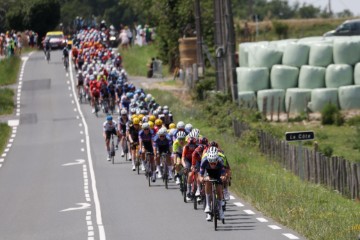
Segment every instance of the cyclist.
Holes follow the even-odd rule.
[[[140,120],[136,117],[134,117],[129,123],[126,130],[127,132],[126,136],[127,135],[130,145],[131,156],[132,162],[132,169],[134,172],[136,168],[135,166],[135,162],[138,156],[137,147],[138,149],[139,141],[139,133],[141,129],[140,126]]]
[[[68,50],[67,46],[64,47],[62,53],[63,51],[63,58],[64,66],[67,70],[69,63],[69,48]]]
[[[206,206],[204,212],[207,213],[206,221],[211,221],[211,217],[209,214],[211,211],[210,206],[211,188],[211,184],[208,180],[212,179],[219,181],[216,185],[216,190],[218,198],[218,206],[222,206],[223,200],[223,191],[222,182],[226,179],[224,166],[222,163],[221,159],[218,154],[218,149],[215,147],[210,147],[207,151],[206,156],[202,159],[200,169],[200,182],[205,182],[205,188]],[[219,207],[219,218],[222,219],[224,218],[224,213],[222,207]]]
[[[46,60],[47,52],[49,52],[49,61],[50,59],[50,55],[51,49],[50,38],[46,38],[44,44],[44,50],[45,58]]]
[[[183,150],[183,148],[186,144],[186,143],[185,139],[186,135],[185,131],[179,131],[176,135],[176,139],[173,143],[173,162],[175,165],[175,170],[176,176],[175,174],[176,184],[179,185],[180,183],[180,178],[179,173],[181,169],[181,162]]]
[[[141,157],[144,163],[145,159],[145,153],[148,152],[151,154],[150,157],[150,162],[152,167],[153,167],[151,170],[153,174],[152,175],[152,181],[155,182],[156,180],[156,174],[153,153],[154,155],[153,148],[153,132],[150,128],[149,124],[147,123],[143,123],[142,125],[142,129],[139,133],[139,146]],[[145,169],[144,164],[142,166],[142,170],[144,171]]]
[[[169,128],[170,123],[174,122],[173,121],[173,117],[172,114],[169,113],[169,110],[165,109],[164,111],[163,109],[163,114],[161,115],[159,115],[159,117],[162,121],[166,127],[167,128]]]
[[[207,138],[203,137],[198,140],[198,145],[197,147],[192,154],[192,170],[195,176],[195,179],[197,179],[197,189],[195,194],[195,198],[196,197],[200,196],[200,183],[198,173],[200,170],[201,159],[202,159],[204,152],[205,148],[207,148],[208,142]]]
[[[118,131],[116,122],[113,119],[111,115],[106,116],[106,120],[103,124],[103,135],[105,139],[107,152],[108,152],[108,156],[107,160],[109,161],[111,160],[110,149],[110,139],[112,134],[115,135],[119,136],[119,131]]]
[[[163,153],[167,154],[166,155],[166,160],[169,172],[168,175],[170,180],[173,178],[172,173],[173,168],[171,163],[170,156],[172,148],[172,141],[170,137],[167,133],[167,129],[163,127],[158,131],[153,140],[153,145],[155,156],[157,166],[158,178],[162,178],[160,167],[160,155]]]
[[[185,189],[186,193],[186,198],[189,202],[190,201],[192,200],[194,195],[192,190],[194,175],[195,174],[191,171],[189,171],[191,166],[192,166],[192,155],[195,150],[197,147],[197,140],[195,137],[191,136],[188,139],[187,144],[183,147],[182,158],[182,163],[183,167],[187,170],[185,171],[188,172],[188,176],[187,189]]]
[[[185,123],[183,121],[179,121],[176,126],[176,131],[174,133],[173,137],[173,141],[175,141],[177,137],[177,133],[180,131],[184,131],[185,133]]]
[[[77,87],[79,99],[80,99],[80,93],[81,95],[80,89],[83,88],[84,90],[84,76],[81,70],[79,70],[77,74]]]
[[[126,128],[129,122],[128,114],[127,113],[126,109],[122,109],[120,113],[120,115],[118,119],[118,130],[119,128],[120,137],[118,141],[119,144],[119,141],[122,148],[121,157],[124,157],[124,150],[126,146],[125,146]],[[131,156],[129,152],[128,153],[128,159],[131,160]],[[118,148],[118,143],[116,147]],[[129,150],[129,146],[127,146],[128,148]]]

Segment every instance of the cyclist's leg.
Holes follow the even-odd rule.
[[[173,177],[173,166],[169,152],[166,157],[166,159],[168,167],[168,175],[169,177],[167,178],[172,179]]]
[[[106,149],[109,157],[110,155],[110,142],[111,132],[107,131],[105,133],[106,136],[105,137]]]

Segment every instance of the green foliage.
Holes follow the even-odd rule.
[[[21,61],[19,57],[18,56],[14,56],[14,57],[7,58],[0,61],[0,86],[12,84],[16,83],[17,79],[17,75],[19,71]]]
[[[356,130],[354,138],[352,141],[353,143],[353,148],[358,150],[359,152],[360,150],[360,126],[359,124],[356,128]]]
[[[195,99],[198,100],[204,100],[206,95],[206,92],[211,90],[215,88],[215,74],[213,73],[206,73],[206,77],[198,82],[198,84],[197,82],[194,89],[195,93]]]
[[[60,4],[58,0],[35,0],[28,11],[27,19],[27,23],[30,28],[39,34],[40,37],[45,36],[46,32],[53,30],[58,25],[60,18]]]
[[[14,95],[14,91],[12,89],[4,88],[5,89],[0,89],[0,115],[9,114],[13,113],[14,105],[13,99]]]
[[[274,29],[279,39],[283,39],[287,38],[288,34],[289,26],[286,24],[282,22],[277,21],[273,21],[272,23],[274,27]]]
[[[11,127],[9,127],[7,123],[0,123],[0,153],[2,153],[5,148],[5,147],[8,142],[9,136],[10,138],[11,131]]]
[[[328,145],[324,145],[326,146],[320,147],[320,152],[322,152],[325,156],[330,157],[333,155],[333,151],[334,151],[332,147]]]
[[[6,15],[7,26],[12,29],[15,29],[20,31],[25,29],[26,24],[25,22],[24,15],[25,17],[25,12],[23,8],[17,7],[19,8],[14,8],[8,11]]]
[[[334,124],[338,126],[340,126],[344,123],[344,119],[339,110],[334,104],[330,103],[326,105],[321,112],[322,119],[321,120],[322,124],[325,125],[330,125]]]
[[[360,126],[360,115],[356,115],[358,116],[355,116],[351,118],[349,118],[346,122],[348,125],[353,126]]]

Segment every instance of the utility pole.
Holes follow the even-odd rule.
[[[215,26],[215,42],[216,52],[215,50],[216,58],[216,90],[224,92],[225,90],[225,86],[224,81],[225,83],[224,74],[224,65],[223,61],[224,57],[224,49],[222,39],[222,32],[223,34],[222,27],[221,15],[222,7],[221,9],[222,4],[222,0],[214,0],[214,16],[215,22],[214,20]]]
[[[328,0],[328,6],[329,14],[332,15],[332,9],[331,4],[331,0]]]
[[[231,0],[224,0],[226,1],[225,6],[226,25],[228,29],[227,33],[228,37],[227,42],[227,49],[226,49],[228,65],[228,73],[231,90],[232,98],[233,102],[237,102],[238,98],[237,76],[236,70],[235,59],[235,53],[236,49],[235,42],[236,42],[233,18],[231,2]]]
[[[202,48],[203,42],[202,44],[203,39],[202,41],[201,19],[200,0],[195,0],[195,25],[196,29],[197,45],[197,58],[198,72],[200,76],[203,76],[205,70],[204,59]]]

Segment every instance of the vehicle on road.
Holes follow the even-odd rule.
[[[326,32],[323,36],[327,37],[328,36],[349,36],[360,35],[360,19],[354,19],[352,20],[348,20],[344,22],[334,30],[332,30],[328,32]]]
[[[52,32],[47,32],[45,39],[49,39],[48,38],[50,39],[50,44],[52,49],[61,49],[67,46],[67,41],[65,36],[63,32],[61,31],[50,31]],[[43,47],[44,45],[45,40],[42,43]]]

